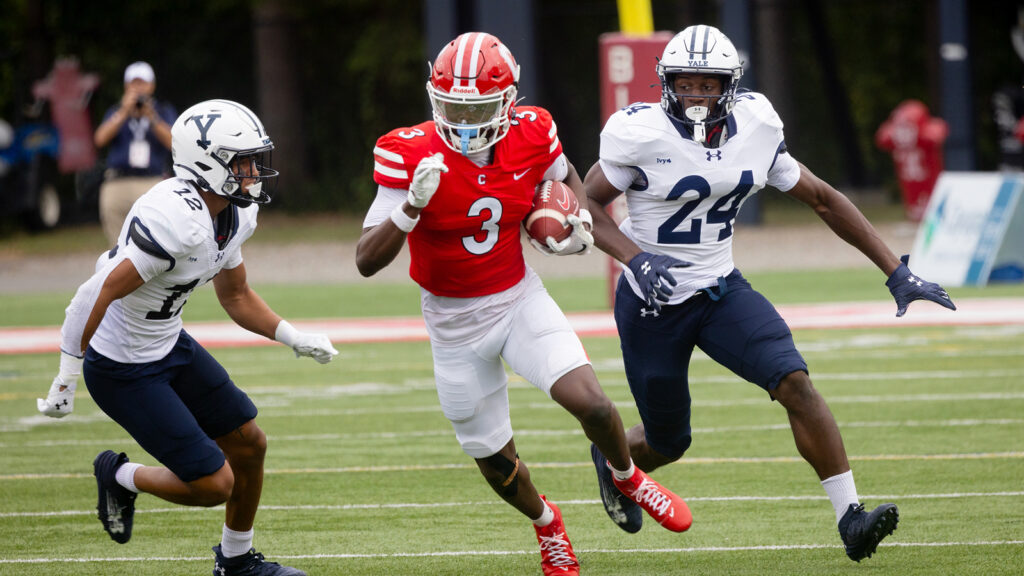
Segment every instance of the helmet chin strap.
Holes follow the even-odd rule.
[[[694,122],[693,129],[693,138],[696,143],[704,144],[706,137],[706,132],[704,122],[708,115],[709,109],[704,106],[691,106],[685,110],[685,116]]]

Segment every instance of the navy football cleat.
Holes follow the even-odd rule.
[[[838,524],[838,529],[844,543],[846,553],[850,559],[859,562],[863,559],[871,557],[882,540],[896,529],[899,519],[899,514],[896,504],[887,503],[879,506],[869,513],[865,512],[863,504],[851,505]]]
[[[307,576],[305,572],[298,569],[286,566],[282,566],[278,563],[265,561],[263,554],[256,552],[253,547],[246,553],[240,556],[230,558],[226,558],[222,555],[220,543],[212,548],[215,554],[215,565],[213,571],[213,576]]]
[[[605,457],[595,445],[591,443],[591,452],[598,478],[602,502],[607,514],[615,524],[625,531],[631,533],[636,533],[642,528],[643,512],[639,505],[621,492],[614,483],[611,470],[608,465]]]
[[[105,530],[115,542],[124,544],[130,540],[132,531],[136,494],[118,484],[115,477],[117,469],[129,460],[125,453],[117,454],[110,450],[106,450],[97,455],[93,462],[98,491],[98,502],[97,506],[98,516]]]

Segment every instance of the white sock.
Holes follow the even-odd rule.
[[[860,503],[853,477],[852,470],[826,479],[821,482],[835,510],[837,524],[839,522],[848,509],[851,504],[857,505]]]
[[[621,481],[624,480],[629,480],[634,475],[635,471],[635,467],[631,459],[629,467],[626,471],[621,471],[617,469],[609,463],[607,464],[611,471],[614,478]]]
[[[134,493],[139,493],[140,491],[136,487],[134,481],[134,475],[136,470],[142,467],[142,465],[137,463],[127,462],[119,467],[115,473],[115,479],[119,485]]]
[[[550,524],[554,519],[554,512],[545,501],[544,506],[544,510],[540,517],[532,521],[537,527],[544,527]]]
[[[229,528],[225,524],[222,531],[221,550],[222,555],[226,558],[230,558],[240,556],[248,552],[252,547],[254,528],[244,532],[235,531]]]

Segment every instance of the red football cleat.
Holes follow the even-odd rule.
[[[560,510],[555,504],[548,502],[548,506],[554,511],[554,520],[545,527],[534,526],[541,551],[542,561],[542,568],[544,576],[579,576],[579,564],[566,533]],[[546,498],[541,494],[542,499],[547,502]]]
[[[666,528],[675,532],[684,532],[692,525],[692,515],[685,501],[653,480],[636,466],[633,476],[627,480],[619,480],[613,476],[613,480],[617,488],[624,494],[644,509],[649,515]]]

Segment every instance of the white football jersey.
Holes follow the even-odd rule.
[[[222,211],[215,222],[200,195],[189,182],[172,177],[155,186],[136,202],[127,216],[115,248],[99,257],[96,270],[113,265],[125,258],[131,259],[145,283],[129,295],[112,303],[89,344],[104,356],[123,363],[141,363],[161,359],[172,349],[182,328],[181,311],[193,290],[209,282],[223,269],[233,269],[242,263],[241,246],[253,233],[257,223],[258,205],[240,208],[232,204]]]
[[[737,97],[736,105],[726,122],[727,141],[717,148],[707,148],[695,142],[682,125],[669,117],[658,103],[637,103],[620,110],[610,117],[601,134],[600,159],[602,168],[611,183],[625,192],[629,215],[619,226],[643,251],[671,256],[691,263],[691,267],[671,269],[677,283],[669,303],[678,303],[693,295],[697,290],[717,285],[717,279],[733,271],[732,247],[733,225],[737,213],[745,200],[768,184],[787,192],[799,180],[799,165],[785,150],[782,122],[766,97],[756,93],[743,93]],[[639,296],[639,291],[629,267],[623,266],[627,280]]]

